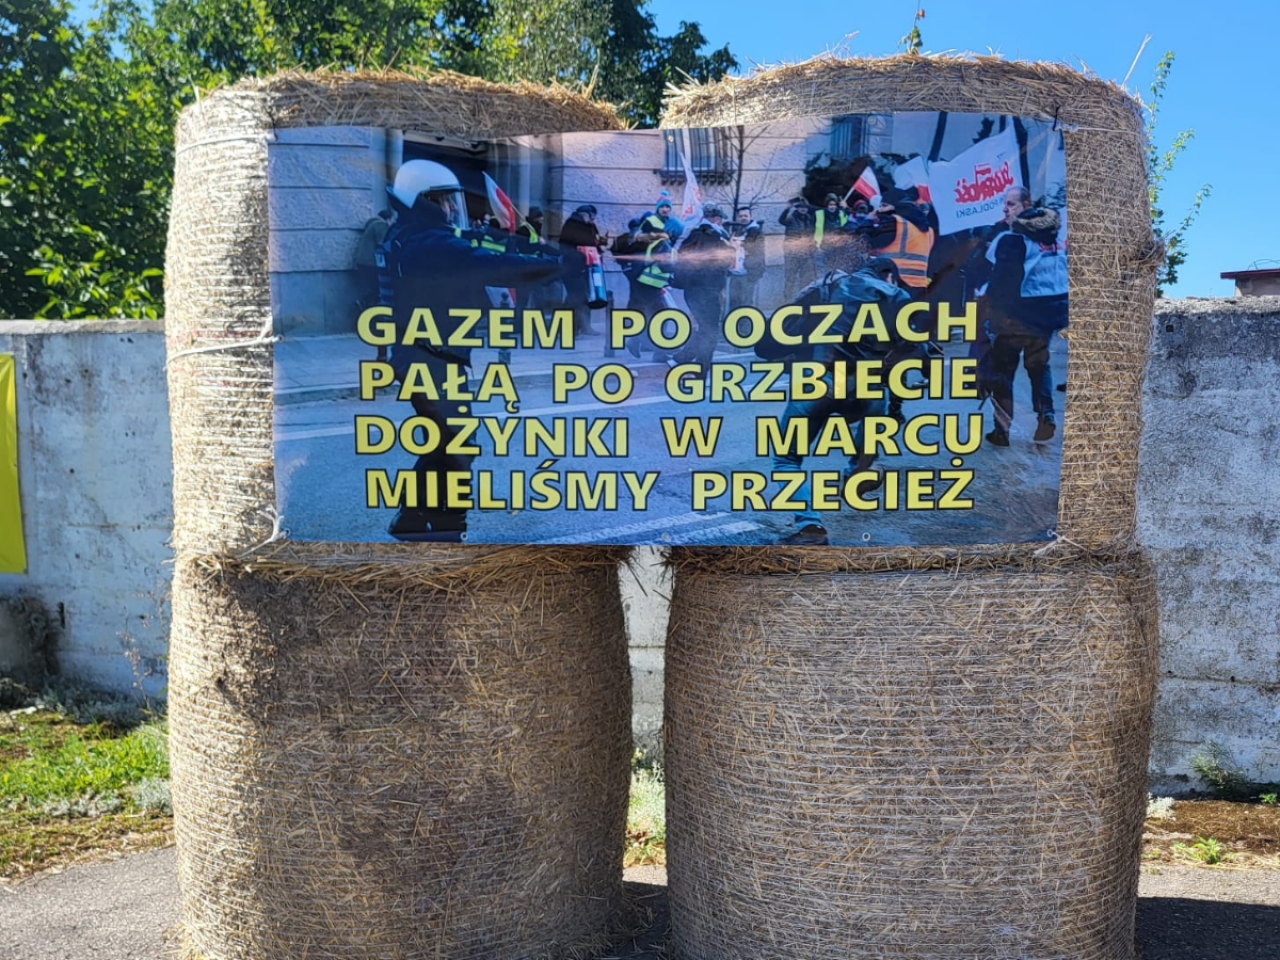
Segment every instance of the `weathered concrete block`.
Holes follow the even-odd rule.
[[[1275,557],[1256,550],[1227,555],[1212,549],[1151,549],[1162,616],[1160,661],[1162,673],[1217,681],[1280,684],[1280,646],[1277,642],[1277,594],[1280,590],[1280,568]]]
[[[1150,768],[1156,785],[1174,789],[1202,788],[1192,773],[1189,759],[1209,740],[1223,745],[1254,781],[1275,781],[1274,771],[1280,768],[1280,742],[1274,734],[1280,723],[1280,687],[1189,678],[1164,677],[1159,685],[1155,713],[1156,735],[1153,740]]]
[[[659,648],[633,648],[629,651],[633,680],[633,702],[637,710],[641,707],[650,708],[661,715],[663,697],[664,651]]]
[[[350,186],[363,186],[382,176],[385,158],[363,145],[304,145],[295,149],[282,143],[268,152],[268,182],[276,187],[307,188],[322,193],[334,185]]]
[[[268,210],[272,230],[350,229],[354,225],[361,228],[380,208],[374,208],[368,188],[363,185],[349,188],[331,187],[322,189],[306,188],[272,188],[269,192]]]
[[[1159,303],[1156,311],[1152,354],[1144,394],[1138,534],[1154,562],[1160,606],[1161,672],[1150,767],[1156,786],[1171,791],[1191,788],[1189,758],[1208,739],[1224,744],[1255,781],[1280,781],[1280,744],[1274,735],[1280,712],[1280,522],[1275,510],[1280,484],[1280,297]]]
[[[46,611],[40,601],[31,597],[0,597],[0,678],[7,678],[38,689],[53,665],[52,631]]]
[[[665,646],[669,612],[669,600],[672,583],[670,571],[664,565],[665,555],[660,547],[636,547],[632,554],[631,561],[620,570],[620,588],[623,605],[626,613],[629,644],[633,651],[638,648],[661,648]]]
[[[18,457],[28,568],[25,573],[0,575],[0,594],[28,597],[39,602],[57,640],[57,665],[62,673],[92,683],[125,691],[135,688],[135,670],[126,650],[151,667],[150,693],[162,690],[171,552],[166,544],[172,529],[172,459],[164,375],[164,329],[158,322],[7,323],[0,327],[0,352],[12,352],[17,359]]]
[[[283,273],[345,271],[353,269],[355,252],[363,221],[352,223],[350,229],[304,230],[300,231],[277,231],[272,233],[270,244],[270,263],[272,272]]]

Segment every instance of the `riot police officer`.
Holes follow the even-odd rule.
[[[378,251],[382,283],[389,292],[398,341],[402,340],[415,309],[429,309],[445,342],[461,323],[449,311],[465,309],[488,311],[492,305],[485,288],[534,285],[559,274],[562,268],[558,259],[497,252],[464,237],[468,223],[465,196],[455,174],[441,163],[418,158],[402,164],[389,191],[399,220]],[[416,394],[411,400],[415,413],[437,423],[442,439],[436,449],[419,457],[415,465],[418,487],[418,507],[402,506],[387,530],[392,537],[405,541],[457,541],[465,539],[467,510],[445,507],[427,509],[427,491],[433,487],[443,496],[445,482],[432,474],[469,470],[472,457],[444,452],[454,433],[446,421],[461,414],[460,401],[448,398],[442,388],[437,401]],[[429,346],[420,341],[410,346],[395,343],[389,359],[398,381],[404,382],[413,364],[424,364],[434,384],[444,384],[470,365],[470,347]]]

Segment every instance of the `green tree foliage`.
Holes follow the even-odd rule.
[[[515,0],[447,0],[442,15],[441,47],[436,53],[435,61],[457,71],[502,82],[524,79],[544,83],[588,84],[598,61],[598,52],[609,32],[608,6],[586,0],[544,0],[538,4]]]
[[[682,23],[674,35],[661,36],[645,0],[546,0],[536,3],[493,0],[99,0],[95,18],[83,25],[73,21],[68,0],[0,0],[0,276],[0,317],[155,317],[163,314],[161,279],[173,160],[172,133],[178,110],[202,88],[283,69],[411,67],[447,68],[490,79],[593,85],[595,95],[623,104],[624,115],[638,126],[656,125],[666,85],[688,76],[701,81],[715,80],[738,64],[726,46],[704,53],[707,42],[697,23]]]
[[[596,96],[619,105],[624,118],[639,127],[655,127],[661,114],[662,99],[669,85],[691,78],[702,83],[718,79],[739,65],[727,46],[704,53],[708,42],[697,23],[681,22],[677,33],[661,36],[646,0],[547,0],[533,5],[519,0],[447,0],[440,18],[446,28],[432,63],[462,72],[497,80],[527,79],[539,82],[579,83],[590,86]]]
[[[922,33],[919,26],[920,21],[925,18],[925,10],[917,7],[915,13],[911,30],[899,40],[899,47],[903,52],[920,54],[923,46]]]
[[[662,100],[669,86],[689,78],[703,83],[719,79],[740,64],[726,45],[706,53],[701,52],[708,42],[697,23],[681,21],[679,30],[671,36],[659,36],[653,16],[647,9],[647,0],[610,0],[610,31],[601,49],[601,68],[596,90],[598,96],[621,105],[623,116],[641,128],[656,126],[661,114]]]
[[[63,318],[111,315],[158,316],[159,282],[172,162],[171,133],[176,100],[164,82],[115,52],[125,38],[120,19],[106,17],[81,28],[70,23],[66,0],[0,0],[0,273],[7,278],[0,293],[0,315]]]
[[[203,83],[266,74],[289,68],[368,67],[430,65],[445,31],[440,20],[446,0],[337,0],[331,3],[314,0],[155,0],[154,21],[159,33],[173,44],[167,55],[183,59]]]
[[[1177,159],[1187,148],[1195,134],[1193,128],[1179,132],[1162,152],[1155,138],[1158,113],[1175,57],[1174,51],[1167,51],[1158,63],[1150,91],[1151,96],[1147,107],[1148,161],[1150,205],[1154,232],[1165,241],[1166,252],[1165,259],[1157,274],[1157,296],[1163,296],[1167,286],[1176,283],[1178,270],[1187,258],[1185,235],[1198,216],[1203,203],[1211,194],[1211,184],[1205,183],[1199,188],[1184,216],[1172,230],[1167,230],[1161,197],[1164,181],[1172,170]]]

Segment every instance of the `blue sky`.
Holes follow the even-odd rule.
[[[1280,95],[1280,4],[1273,0],[1228,0],[1208,5],[1187,0],[1073,0],[1057,4],[1024,2],[1004,6],[955,0],[922,0],[927,17],[920,23],[927,52],[996,52],[1008,58],[1084,64],[1105,79],[1123,80],[1146,34],[1153,36],[1127,85],[1145,97],[1158,59],[1168,49],[1178,55],[1161,109],[1157,141],[1166,145],[1178,131],[1193,127],[1197,134],[1166,183],[1163,199],[1168,221],[1177,222],[1202,183],[1212,183],[1213,191],[1187,238],[1189,257],[1170,296],[1229,296],[1234,285],[1218,273],[1246,269],[1255,261],[1280,267],[1280,233],[1275,226],[1280,209]],[[681,20],[698,21],[713,44],[726,43],[745,65],[798,61],[830,49],[875,56],[896,52],[899,39],[909,30],[916,5],[912,0],[880,0],[874,3],[820,1],[781,5],[763,0],[652,0],[651,7],[663,32],[674,32]]]
[[[1228,296],[1234,287],[1218,273],[1258,266],[1280,266],[1280,232],[1274,227],[1280,210],[1280,176],[1273,163],[1280,154],[1280,3],[1275,0],[1224,0],[1211,4],[1186,0],[1070,0],[1061,3],[1025,2],[1004,6],[963,0],[921,0],[927,15],[921,24],[926,52],[995,52],[1009,58],[1085,64],[1097,75],[1118,81],[1125,77],[1146,34],[1152,36],[1127,85],[1145,98],[1158,60],[1167,49],[1178,56],[1161,110],[1157,141],[1164,146],[1182,129],[1195,129],[1195,138],[1167,180],[1163,200],[1169,226],[1179,221],[1201,184],[1212,183],[1212,194],[1187,238],[1188,258],[1172,296]],[[828,0],[781,4],[774,0],[650,0],[661,31],[674,32],[681,20],[698,21],[713,45],[728,43],[744,66],[802,60],[827,50],[874,56],[893,53],[912,22],[917,0],[880,0],[874,3]],[[75,6],[82,15],[91,7],[89,0],[77,0]]]

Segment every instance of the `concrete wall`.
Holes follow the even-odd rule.
[[[151,322],[6,322],[0,322],[0,352],[16,356],[20,488],[28,568],[25,573],[0,575],[0,597],[31,597],[43,607],[51,632],[56,662],[62,673],[125,691],[142,681],[149,695],[163,690],[171,552],[167,545],[172,525],[171,453],[162,325]]]
[[[630,562],[620,570],[620,584],[627,625],[633,683],[633,734],[636,747],[653,756],[662,756],[662,736],[664,659],[672,579],[664,563],[664,551],[657,547],[642,546],[634,549]]]
[[[1189,787],[1189,758],[1206,739],[1223,743],[1253,780],[1280,782],[1280,572],[1280,297],[1255,299],[1162,302],[1157,309],[1152,356],[1146,385],[1139,499],[1139,536],[1156,565],[1161,617],[1161,674],[1151,768],[1166,790]]]
[[[1156,564],[1161,610],[1162,669],[1151,768],[1160,789],[1188,788],[1189,756],[1208,738],[1222,742],[1255,780],[1280,780],[1280,521],[1280,298],[1167,302],[1159,306],[1145,404],[1138,534]],[[0,597],[35,597],[47,611],[62,671],[122,690],[134,687],[138,674],[149,674],[148,689],[155,693],[163,684],[171,524],[170,450],[162,330],[153,323],[0,323],[0,351],[17,355],[20,477],[29,567],[25,574],[0,576]],[[635,681],[635,730],[638,742],[650,751],[660,748],[662,668],[669,590],[658,551],[645,548],[622,575]]]

